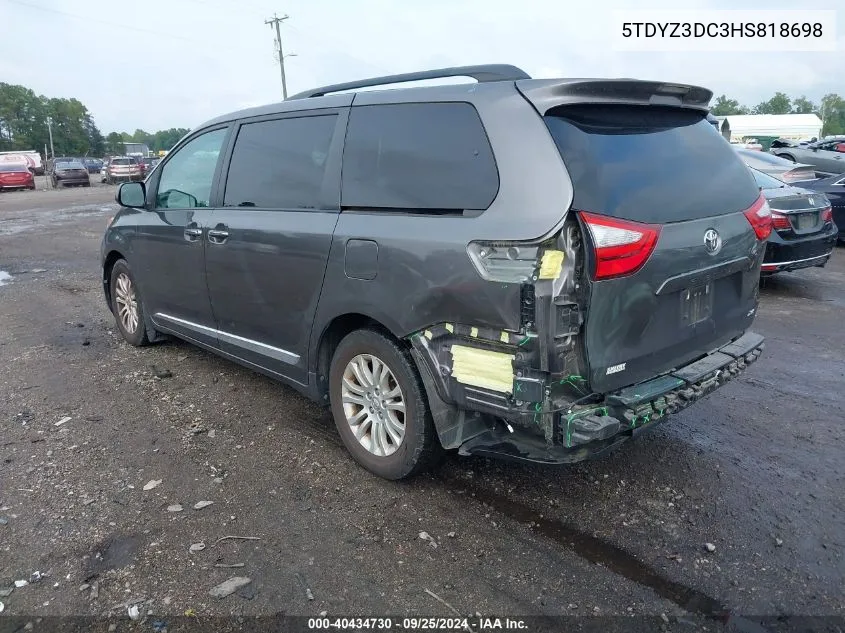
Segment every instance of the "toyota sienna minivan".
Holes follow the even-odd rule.
[[[419,72],[317,88],[273,105],[230,113],[205,123],[184,137],[145,181],[123,184],[116,197],[122,207],[106,230],[101,248],[105,295],[123,338],[136,347],[173,335],[270,376],[329,406],[344,444],[358,462],[381,477],[399,480],[432,465],[445,450],[548,464],[574,462],[602,454],[731,380],[760,355],[764,338],[749,331],[757,309],[761,263],[771,228],[770,211],[749,170],[707,119],[711,91],[690,85],[625,79],[534,79],[511,65],[488,65]],[[360,89],[453,76],[473,77],[473,83],[381,90]]]

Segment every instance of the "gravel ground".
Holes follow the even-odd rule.
[[[92,188],[0,194],[0,272],[0,352],[0,598],[7,616],[125,615],[132,604],[158,617],[290,614],[303,615],[466,614],[667,616],[724,612],[747,618],[845,615],[845,506],[843,405],[845,289],[845,251],[840,247],[828,266],[766,280],[755,330],[768,337],[764,356],[742,377],[606,459],[565,468],[537,468],[453,456],[436,472],[402,484],[377,480],[347,458],[327,411],[266,378],[178,341],[136,350],[120,340],[102,296],[97,248],[108,216],[114,213],[114,188],[94,182]],[[211,596],[211,589],[234,576],[252,581],[225,598]],[[14,580],[36,581],[15,588]]]

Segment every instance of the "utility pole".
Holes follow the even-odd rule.
[[[50,146],[51,157],[55,159],[55,154],[53,146],[52,126],[52,122],[50,117],[48,117],[47,120],[49,138]]]
[[[283,99],[287,99],[286,77],[285,75],[284,56],[280,31],[280,23],[289,18],[288,14],[282,17],[278,17],[274,12],[274,18],[265,21],[265,24],[271,25],[271,28],[275,26],[276,36],[276,42],[278,49],[279,60],[281,75]]]

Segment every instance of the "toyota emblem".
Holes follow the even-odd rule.
[[[722,246],[722,240],[718,232],[713,229],[708,229],[704,234],[704,244],[709,254],[714,255],[720,251]]]

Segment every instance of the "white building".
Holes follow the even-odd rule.
[[[780,115],[733,115],[717,117],[721,123],[723,135],[733,141],[740,141],[747,138],[772,137],[799,140],[807,140],[814,137],[821,138],[822,120],[815,114],[782,114]]]
[[[142,143],[124,142],[124,154],[127,156],[138,156],[146,158],[150,155],[150,151],[147,145]]]

